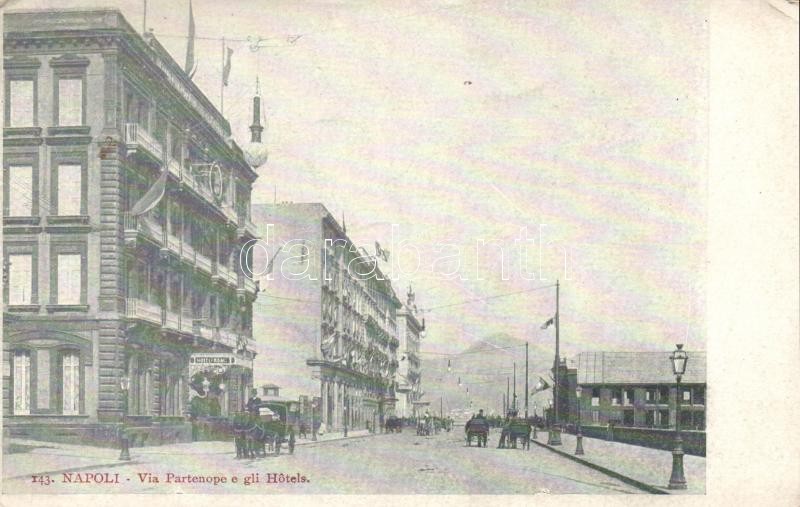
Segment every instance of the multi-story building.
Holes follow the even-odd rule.
[[[4,135],[4,261],[9,282],[4,293],[3,413],[5,430],[22,434],[50,433],[47,425],[60,424],[61,433],[92,439],[126,414],[146,425],[159,418],[179,424],[188,410],[191,393],[217,397],[223,413],[241,408],[252,381],[252,305],[258,286],[240,268],[240,245],[256,236],[249,216],[251,187],[256,175],[233,140],[229,124],[152,35],[139,35],[116,9],[7,12],[4,17],[5,123]],[[155,207],[134,215],[134,205],[149,201]]]
[[[400,358],[397,373],[397,390],[398,400],[396,408],[397,414],[402,417],[415,417],[415,402],[419,401],[422,395],[421,382],[421,371],[420,342],[426,332],[424,322],[420,323],[417,317],[419,312],[415,302],[415,294],[409,286],[406,304],[397,312],[398,336],[400,343]]]
[[[260,275],[261,292],[254,306],[254,332],[259,338],[259,355],[256,363],[257,383],[270,382],[281,385],[284,395],[293,398],[304,396],[321,399],[318,416],[329,431],[339,431],[345,428],[375,428],[388,415],[394,413],[398,342],[397,311],[401,305],[389,280],[385,278],[374,258],[354,245],[345,232],[322,204],[284,204],[252,206],[254,220],[264,233],[264,244],[253,249],[254,272]]]
[[[570,381],[571,409],[571,421],[575,420],[575,381],[582,389],[579,404],[582,424],[605,426],[610,422],[617,426],[644,428],[674,428],[676,420],[676,397],[680,397],[680,427],[686,430],[705,430],[706,384],[706,354],[702,351],[690,352],[686,371],[682,378],[680,393],[677,393],[676,379],[671,369],[670,352],[586,352],[579,354],[576,360],[576,367]]]

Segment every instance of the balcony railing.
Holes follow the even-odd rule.
[[[146,321],[154,324],[161,325],[162,321],[162,313],[160,305],[136,298],[126,298],[126,317],[132,319],[137,319]]]
[[[129,213],[123,213],[123,225],[126,240],[137,240],[139,233],[159,245],[163,244],[163,229],[161,225],[148,214],[136,216]]]
[[[212,262],[210,258],[198,252],[195,252],[195,262],[197,267],[205,271],[209,274],[213,273],[212,272]]]
[[[235,348],[237,344],[237,333],[229,329],[223,328],[218,328],[218,338],[219,342],[223,344],[232,348]]]
[[[202,322],[198,322],[196,326],[195,333],[201,337],[210,341],[214,339],[214,328]]]
[[[163,160],[163,152],[161,144],[144,129],[136,123],[125,123],[125,137],[126,147],[129,151],[134,152],[143,151],[158,161]]]
[[[179,331],[181,328],[181,317],[180,313],[176,313],[172,311],[166,310],[164,313],[165,317],[164,322],[164,327],[171,330]]]
[[[183,312],[181,318],[179,325],[179,330],[184,333],[191,334],[194,332],[194,322],[193,318],[189,313]]]
[[[170,157],[167,164],[168,171],[180,181],[182,176],[182,168],[180,162]]]
[[[256,227],[250,219],[243,211],[238,211],[238,221],[237,234],[241,237],[248,235],[254,238],[258,236],[258,232]]]

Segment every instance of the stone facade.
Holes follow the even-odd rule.
[[[142,424],[164,421],[181,422],[189,411],[192,381],[210,377],[223,414],[241,408],[252,381],[252,305],[258,288],[240,266],[241,246],[257,237],[250,216],[250,190],[256,175],[230,137],[230,126],[152,35],[139,36],[116,9],[10,12],[4,15],[5,123],[4,134],[4,265],[13,281],[4,293],[3,411],[5,430],[22,434],[48,434],[35,426],[53,424],[99,434],[96,426],[134,416]],[[165,174],[165,193],[153,210],[136,216],[129,210]],[[233,365],[206,367],[191,358],[198,353],[216,353]],[[32,114],[18,98],[31,90]]]

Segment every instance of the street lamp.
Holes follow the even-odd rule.
[[[123,409],[122,420],[119,431],[119,436],[121,452],[118,459],[127,461],[131,460],[129,448],[129,438],[125,430],[125,417],[128,411],[128,394],[130,387],[130,379],[127,375],[120,378],[120,388],[123,394]]]
[[[534,402],[533,407],[534,411],[533,430],[533,439],[536,440],[538,439],[537,432],[537,408],[538,404]]]
[[[680,418],[681,378],[685,372],[688,359],[687,353],[683,350],[683,344],[677,344],[676,349],[670,357],[673,371],[676,377],[675,428],[676,426],[675,441],[675,447],[673,451],[673,458],[672,471],[668,487],[670,489],[686,489],[687,487],[684,474],[683,461],[684,452],[682,446],[682,440],[680,430]]]
[[[576,388],[576,399],[577,421],[576,439],[577,441],[576,446],[575,455],[583,455],[584,453],[582,442],[581,423],[581,398],[582,388],[579,384]]]

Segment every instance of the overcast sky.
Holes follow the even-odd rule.
[[[222,36],[234,50],[230,84],[225,90],[225,111],[240,142],[247,141],[251,98],[259,76],[268,124],[265,136],[271,158],[260,170],[253,202],[323,202],[336,217],[345,216],[350,238],[372,251],[375,240],[391,251],[392,264],[383,267],[400,278],[395,285],[403,300],[407,283],[413,283],[420,307],[432,307],[548,285],[561,278],[562,353],[571,356],[583,350],[671,350],[678,341],[695,350],[705,348],[706,87],[706,28],[703,1],[621,1],[577,2],[553,0],[410,2],[194,0],[199,66],[195,80],[216,105],[219,101]],[[430,330],[422,351],[457,352],[485,335],[501,331],[537,342],[552,342],[553,331],[538,328],[555,310],[555,290],[549,289],[429,311],[425,316]],[[189,0],[149,3],[148,26],[181,65],[185,57]],[[61,1],[64,7],[116,5],[138,31],[142,24],[142,1]],[[519,230],[526,227],[533,242],[527,255],[531,281],[520,275]],[[460,254],[460,277],[442,276],[456,268],[454,261],[434,263],[437,256]],[[502,240],[508,280],[503,280],[497,246],[491,240]],[[252,53],[246,38],[263,37],[266,47]],[[17,1],[13,8],[34,8],[45,2]],[[540,229],[549,245],[539,255]],[[417,270],[413,245],[420,251],[421,265]]]

